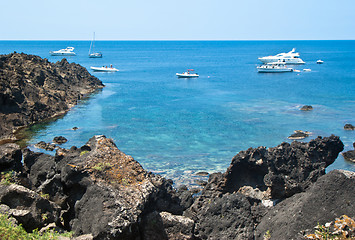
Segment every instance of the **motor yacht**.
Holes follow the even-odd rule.
[[[77,54],[74,51],[74,47],[66,47],[68,48],[58,50],[56,51],[51,51],[49,52],[51,56],[74,56]]]
[[[267,56],[258,58],[261,62],[265,63],[278,62],[283,62],[287,64],[303,64],[305,63],[300,57],[299,53],[296,53],[295,50],[297,49],[293,48],[290,52],[284,53],[280,53],[276,55],[272,56]]]
[[[320,60],[316,60],[318,61],[315,63],[319,64],[323,64],[324,61]]]
[[[292,72],[293,70],[293,68],[290,68],[286,66],[286,63],[282,62],[272,62],[270,63],[264,64],[260,66],[257,67],[258,72],[261,73],[277,73],[288,72]]]
[[[195,70],[193,69],[187,69],[187,71],[182,73],[176,73],[176,76],[180,78],[195,78],[200,76],[198,74],[193,72]]]
[[[105,66],[101,67],[90,67],[93,71],[100,72],[115,72],[119,71],[119,70],[113,67],[112,68],[112,64],[110,67]]]

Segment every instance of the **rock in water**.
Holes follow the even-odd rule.
[[[300,110],[305,111],[309,111],[313,110],[313,107],[310,105],[306,105],[302,106]]]
[[[38,56],[21,53],[13,53],[6,55],[0,55],[0,139],[14,138],[13,131],[21,127],[38,122],[51,117],[57,116],[66,112],[82,98],[96,90],[104,86],[100,80],[93,76],[83,67],[74,63],[69,63],[65,58],[56,63],[50,63],[47,59],[43,59]]]
[[[67,142],[67,139],[66,138],[62,136],[57,136],[59,137],[54,137],[53,142],[58,144],[62,144]]]
[[[355,130],[355,126],[354,126],[351,124],[345,124],[344,126],[344,130]]]

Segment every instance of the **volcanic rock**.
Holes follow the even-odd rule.
[[[347,160],[355,163],[355,141],[353,144],[354,150],[350,150],[346,152],[343,152],[342,154],[344,158],[345,159]]]
[[[342,170],[334,170],[329,173],[319,178],[317,182],[313,184],[304,192],[295,195],[283,201],[270,210],[262,219],[260,223],[256,228],[255,239],[263,239],[264,234],[269,231],[271,235],[271,239],[304,239],[305,232],[314,232],[314,226],[327,223],[344,214],[353,218],[355,215],[355,208],[354,204],[355,194],[355,173]]]
[[[67,111],[81,99],[95,90],[104,86],[100,80],[93,76],[83,67],[74,63],[69,63],[65,58],[56,63],[51,63],[47,60],[34,55],[29,55],[22,53],[12,53],[7,55],[0,55],[0,139],[14,139],[13,132],[21,127],[27,126],[42,120],[60,115]]]
[[[289,139],[296,140],[303,139],[309,136],[310,133],[305,131],[299,130],[295,130],[293,134],[288,137]]]
[[[67,139],[66,138],[62,136],[57,136],[59,137],[54,137],[53,142],[57,144],[62,144],[67,142]]]
[[[20,148],[17,144],[11,143],[6,143],[8,144],[0,145],[0,172],[10,171],[12,170],[16,171],[20,171],[22,167],[22,162],[21,164],[22,156],[21,150]]]

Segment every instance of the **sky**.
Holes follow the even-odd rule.
[[[0,21],[2,25],[0,29],[0,40],[91,40],[95,31],[97,40],[355,40],[355,0],[202,0],[61,0],[0,0]]]

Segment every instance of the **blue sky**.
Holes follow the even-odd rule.
[[[60,0],[56,1],[46,0],[0,0],[0,20],[2,24],[0,31],[0,40],[90,40],[94,31],[98,40],[274,40],[325,39],[355,39],[355,0],[299,0],[295,1],[285,0],[147,0],[94,0]]]

